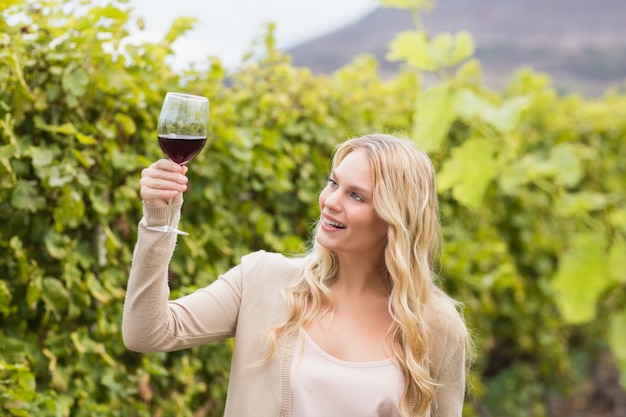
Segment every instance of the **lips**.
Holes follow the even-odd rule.
[[[328,226],[331,227],[339,229],[344,229],[347,227],[343,224],[327,218],[326,217],[323,219],[323,223]]]

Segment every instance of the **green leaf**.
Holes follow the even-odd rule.
[[[611,247],[609,254],[608,268],[611,276],[616,282],[626,283],[626,242],[624,238],[618,237]]]
[[[77,133],[77,130],[74,124],[68,122],[61,125],[52,125],[45,123],[41,116],[35,116],[35,124],[38,129],[49,132],[57,133],[65,135],[72,135]]]
[[[18,383],[21,388],[29,391],[34,392],[36,385],[35,378],[33,374],[29,372],[20,372],[18,378]]]
[[[97,13],[103,18],[111,19],[117,21],[124,21],[127,17],[127,13],[123,10],[113,4],[107,4],[106,6],[100,7],[94,7],[91,11]]]
[[[504,133],[513,131],[519,124],[521,113],[529,104],[529,100],[524,97],[515,97],[507,100],[498,107],[496,107],[488,111],[483,114],[484,120],[498,130]]]
[[[477,59],[473,58],[459,66],[457,73],[457,79],[460,81],[475,84],[479,83],[482,79],[483,73],[481,62]]]
[[[33,271],[38,269],[36,262],[29,258],[28,251],[24,247],[23,243],[19,236],[13,236],[9,242],[9,246],[12,250],[12,258],[16,261],[18,268],[20,281],[23,283],[27,282],[31,279],[33,279]]]
[[[111,209],[111,205],[109,201],[103,196],[103,190],[99,189],[97,190],[92,188],[88,190],[89,200],[91,203],[92,207],[97,213],[101,215],[105,215],[109,213]]]
[[[461,89],[456,92],[454,99],[454,104],[455,110],[461,118],[470,121],[474,119],[480,120],[484,120],[483,114],[494,111],[495,105],[485,98],[479,95],[475,91],[468,89]]]
[[[386,55],[386,59],[390,61],[405,61],[410,65],[424,71],[434,71],[438,69],[438,64],[431,55],[427,36],[424,32],[418,31],[405,31],[400,33],[389,43],[388,47],[389,51]]]
[[[93,297],[100,302],[104,304],[110,301],[111,298],[109,293],[107,291],[102,285],[96,276],[92,273],[87,273],[86,277],[86,281],[87,287],[92,297]]]
[[[606,236],[599,232],[579,233],[571,239],[571,246],[560,257],[557,271],[553,278],[551,285],[555,293],[555,299],[558,307],[565,321],[574,324],[586,323],[596,316],[596,305],[600,296],[613,282],[607,269],[606,243]]]
[[[7,356],[23,356],[24,352],[24,341],[13,337],[2,335],[1,337],[2,343],[0,343],[0,352],[3,354],[0,360],[0,365],[2,360]],[[27,368],[22,364],[16,364],[12,366],[25,370]]]
[[[585,151],[570,144],[559,144],[551,148],[548,160],[541,154],[529,153],[525,155],[518,161],[514,162],[504,169],[503,174],[500,179],[500,185],[506,193],[510,194],[521,185],[539,180],[556,178],[559,183],[569,187],[574,187],[584,178],[585,174],[583,159]],[[596,192],[584,191],[576,195],[568,195],[557,203],[557,209],[561,215],[570,216],[575,214],[604,208],[610,201],[605,197]]]
[[[480,136],[468,140],[458,147],[453,149],[451,157],[445,161],[439,174],[437,183],[438,191],[442,193],[450,189],[454,198],[463,205],[472,209],[477,209],[482,203],[486,188],[498,173],[498,165],[495,157],[496,151],[496,143]]]
[[[11,302],[12,296],[9,288],[5,280],[0,280],[0,316],[3,315],[8,316],[11,311]]]
[[[58,155],[58,149],[53,147],[47,148],[30,146],[25,153],[31,157],[33,166],[36,168],[40,168],[50,166],[55,159]]]
[[[379,0],[381,6],[384,7],[398,8],[402,9],[417,10],[422,10],[427,11],[432,9],[435,5],[435,0]]]
[[[474,54],[475,49],[475,45],[472,35],[465,31],[461,31],[454,36],[449,32],[445,32],[436,36],[429,47],[430,55],[437,64],[438,68],[452,67],[457,65],[469,58]]]
[[[390,61],[405,61],[410,65],[424,71],[435,71],[444,68],[456,66],[473,55],[475,49],[475,45],[472,36],[467,32],[463,31],[458,33],[454,36],[448,32],[437,35],[430,43],[426,33],[422,31],[405,31],[398,34],[389,44],[386,59]]]
[[[456,113],[453,105],[454,101],[453,99],[454,95],[449,85],[442,84],[431,88],[418,97],[415,107],[413,133],[413,137],[416,142],[425,152],[432,152],[438,150],[447,136],[450,128],[456,117]]]
[[[84,221],[83,217],[85,213],[85,206],[81,195],[72,187],[66,185],[63,189],[63,192],[54,211],[55,224],[57,225],[57,230],[64,230],[65,226],[76,227]]]
[[[626,310],[614,315],[610,318],[608,338],[609,345],[620,370],[620,384],[626,391]]]
[[[588,213],[594,211],[601,210],[607,207],[611,200],[605,195],[601,193],[593,191],[583,191],[576,193],[563,195],[556,198],[555,210],[560,216],[569,217]]]
[[[528,104],[528,99],[524,97],[515,97],[507,100],[500,105],[477,94],[474,90],[463,89],[457,92],[455,99],[455,108],[458,112],[460,116],[467,120],[479,120],[489,124],[499,131],[505,133],[513,131],[518,126],[522,110],[526,108]]]
[[[165,44],[170,45],[173,43],[181,36],[192,29],[193,29],[193,26],[199,21],[195,18],[179,17],[175,19],[166,35],[163,40]]]
[[[476,47],[475,42],[473,36],[469,32],[465,31],[459,31],[455,36],[455,45],[454,49],[448,59],[447,66],[455,66],[468,59],[474,55]]]
[[[109,356],[104,345],[91,339],[87,333],[81,330],[79,331],[75,331],[70,334],[70,338],[79,354],[83,355],[87,353],[94,353],[99,355],[108,365],[112,366],[116,365],[115,361]]]
[[[38,303],[41,298],[42,293],[41,288],[42,284],[41,282],[41,278],[36,278],[38,279],[33,279],[28,283],[26,297],[26,306],[30,309],[35,309]]]
[[[121,247],[121,243],[117,238],[111,229],[108,225],[103,225],[103,230],[105,234],[106,237],[105,244],[106,247],[109,252],[114,252],[120,248]]]
[[[79,143],[86,145],[93,145],[97,143],[97,141],[94,137],[80,133],[81,132],[76,132],[76,137]]]
[[[12,166],[10,160],[14,158],[19,158],[19,153],[16,146],[13,144],[9,144],[0,146],[0,163],[7,173],[11,174],[13,178],[13,182],[15,182],[15,174]]]
[[[57,314],[65,310],[70,298],[70,293],[59,280],[51,277],[44,277],[42,281],[42,297],[47,307]]]
[[[585,175],[583,163],[576,147],[570,144],[559,144],[552,148],[550,152],[549,162],[553,168],[555,176],[565,187],[574,187],[578,185]]]
[[[75,176],[75,166],[73,166],[68,163],[64,163],[61,165],[53,165],[50,169],[48,179],[48,184],[52,187],[60,187],[71,182]]]
[[[11,205],[18,210],[23,210],[34,213],[42,209],[46,206],[46,201],[44,197],[39,194],[39,190],[36,185],[36,182],[23,180],[16,185],[11,194]]]
[[[130,135],[128,136],[135,134],[137,129],[134,120],[130,117],[125,114],[121,113],[115,113],[114,119],[120,126],[125,134]]]
[[[44,242],[49,255],[56,259],[61,259],[67,256],[69,252],[70,238],[66,235],[62,235],[52,231],[47,231],[44,236]]]
[[[86,168],[88,168],[94,165],[95,163],[94,159],[87,155],[79,150],[73,148],[72,153],[73,155],[80,164]]]
[[[73,66],[68,66],[65,71],[62,78],[62,84],[64,91],[68,93],[74,97],[81,97],[85,94],[87,86],[89,82],[89,78],[85,70],[79,67]]]

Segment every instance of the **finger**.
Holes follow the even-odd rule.
[[[181,192],[173,190],[162,190],[146,188],[142,188],[140,192],[141,199],[149,206],[161,207],[167,205],[169,200],[176,199],[181,195]]]
[[[150,179],[155,179],[174,182],[181,184],[187,184],[188,180],[185,175],[186,169],[181,169],[177,166],[179,170],[173,171],[166,169],[160,168],[157,164],[153,164],[148,168],[143,169],[141,173],[141,179],[149,180]]]
[[[175,199],[187,190],[187,184],[188,180],[185,174],[188,169],[165,159],[157,161],[141,171],[141,177],[139,181],[140,189],[140,196],[145,203],[151,206],[163,206],[167,204],[168,200]]]
[[[185,184],[181,184],[176,182],[149,177],[140,178],[140,195],[143,201],[154,206],[161,206],[166,204],[168,200],[178,197],[182,192],[186,191],[187,187]]]
[[[187,186],[186,181],[176,181],[171,179],[154,177],[150,176],[145,176],[140,179],[139,183],[141,188],[159,190],[172,190],[181,192],[187,190]]]
[[[170,160],[166,159],[160,159],[156,161],[149,167],[168,171],[181,173],[184,171],[183,166],[180,165]]]

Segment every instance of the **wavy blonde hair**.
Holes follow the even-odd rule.
[[[435,186],[435,172],[429,157],[410,141],[383,134],[371,134],[346,141],[337,148],[332,160],[331,169],[338,165],[347,155],[358,149],[365,149],[369,157],[373,174],[373,203],[376,214],[388,223],[387,242],[384,256],[385,264],[384,277],[388,282],[390,290],[388,307],[392,318],[392,323],[388,332],[391,342],[388,348],[394,360],[403,372],[406,382],[400,406],[400,412],[403,417],[428,415],[437,385],[429,373],[429,356],[427,348],[430,330],[426,314],[429,301],[436,291],[435,278],[441,243],[438,203]],[[303,278],[294,286],[284,290],[289,308],[288,320],[270,331],[268,357],[272,354],[279,338],[289,332],[306,326],[318,315],[327,312],[323,301],[333,299],[330,287],[337,278],[338,266],[337,256],[313,240],[312,247],[307,254]],[[316,231],[320,224],[318,219]]]

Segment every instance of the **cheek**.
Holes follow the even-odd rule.
[[[324,202],[326,199],[328,193],[327,192],[327,188],[324,188],[320,193],[318,199],[318,203],[320,208],[323,208],[324,204]]]
[[[377,216],[375,214],[372,226],[375,231],[374,233],[379,236],[383,237],[387,235],[388,230],[389,226],[386,222]]]
[[[389,226],[385,223],[384,222],[379,226],[380,235],[382,239],[386,239],[388,232]]]

